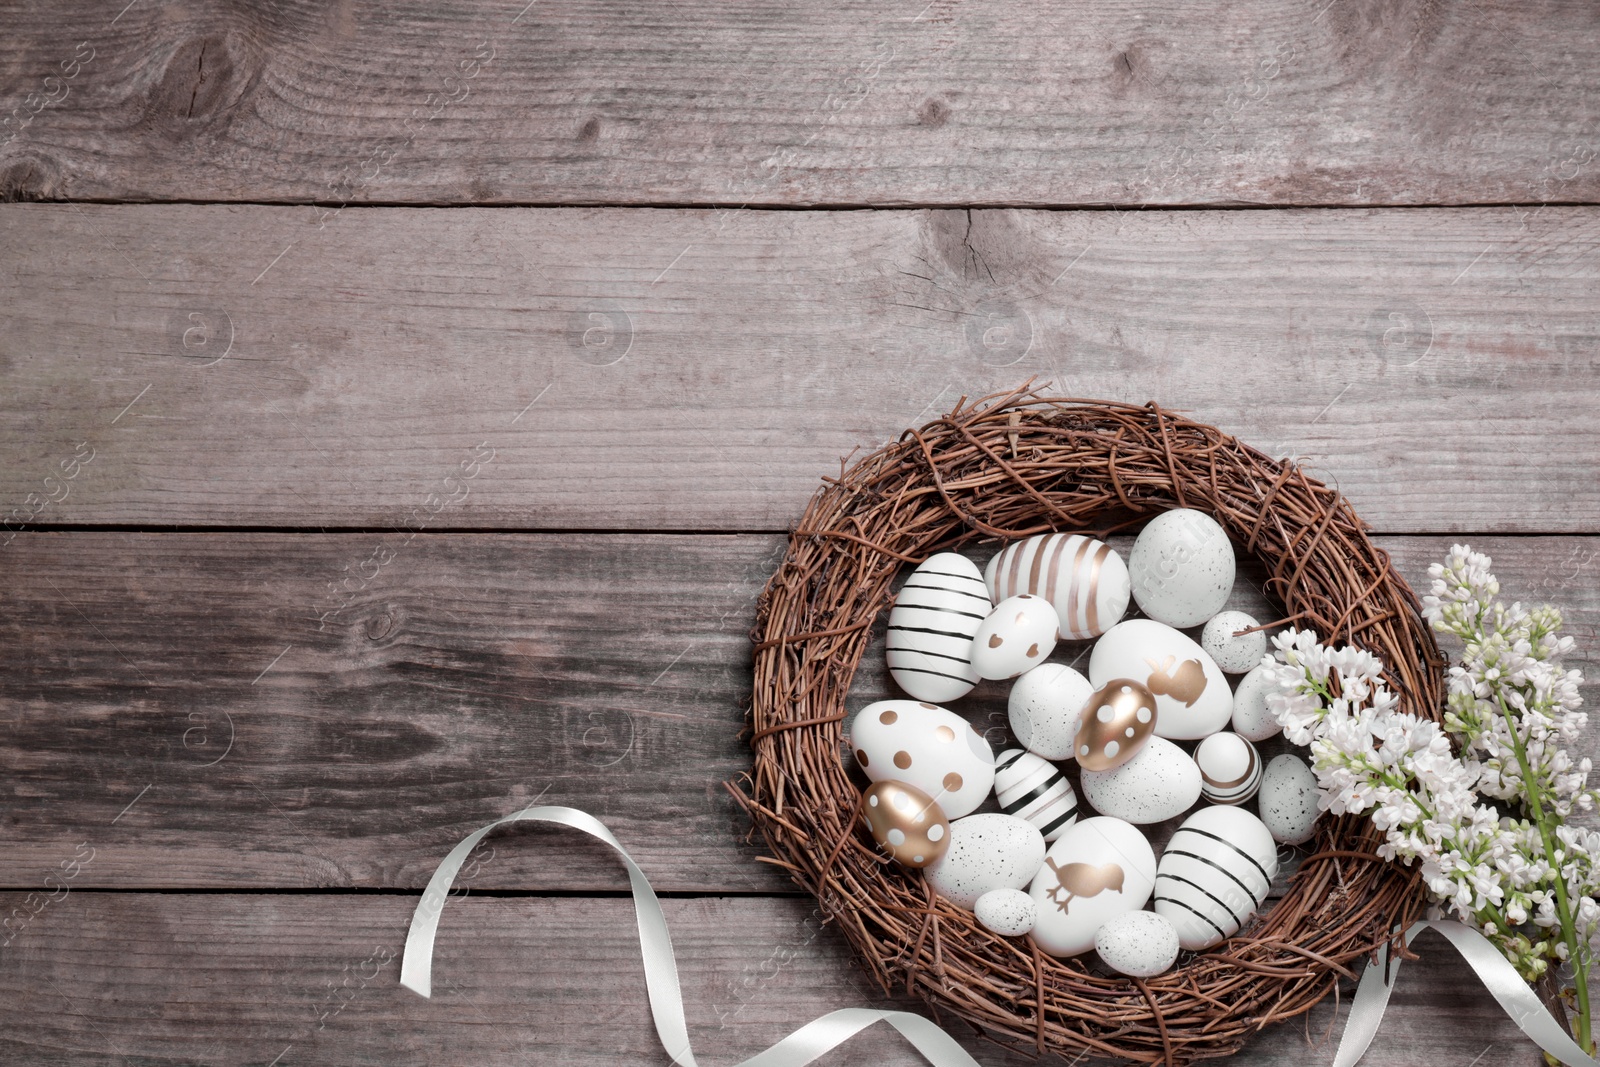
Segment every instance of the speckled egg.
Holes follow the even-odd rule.
[[[1256,816],[1237,806],[1209,806],[1192,813],[1172,836],[1163,853],[1155,882],[1155,910],[1174,924],[1183,948],[1198,952],[1234,935],[1265,900],[1277,867],[1276,845],[1265,825]]]
[[[1235,555],[1225,531],[1210,515],[1190,509],[1173,509],[1153,518],[1136,538],[1128,562],[1133,597],[1147,617],[1180,628],[1199,625],[1221,610],[1227,601],[1235,578]]]
[[[1094,688],[1084,676],[1070,667],[1060,663],[1045,663],[1020,675],[1012,685],[1008,701],[1008,716],[1012,733],[1024,748],[1050,760],[1071,759],[1082,713]]]
[[[1079,813],[1076,796],[1070,783],[1059,768],[1036,754],[1020,749],[1003,751],[997,759],[994,778],[996,797],[1003,812],[1023,819],[1038,829],[1046,842],[1057,840],[1075,821]]]
[[[892,677],[905,692],[920,700],[941,703],[965,696],[980,680],[971,663],[972,638],[993,607],[976,564],[957,553],[939,553],[919,565],[902,586],[889,615],[886,634],[886,661]]]
[[[864,707],[851,722],[850,737],[857,763],[872,781],[894,780],[909,783],[935,799],[949,818],[956,819],[977,809],[994,785],[994,760],[992,748],[962,717],[930,703],[905,700],[886,700]]]
[[[1192,758],[1178,745],[1159,737],[1153,737],[1130,761],[1108,771],[1083,771],[1080,780],[1086,802],[1098,812],[1140,825],[1160,822],[1177,817],[1192,806],[1202,796],[1202,773]]]
[[[1156,865],[1154,854],[1142,832],[1123,820],[1098,816],[1078,823],[1052,845],[1029,890],[1040,911],[1032,936],[1042,951],[1055,956],[1072,956],[1093,948],[1096,930],[1111,917],[1142,908],[1154,884]]]
[[[991,679],[1013,678],[1045,662],[1059,639],[1059,619],[1055,610],[1048,601],[1027,593],[1002,600],[978,627],[972,642],[971,664],[981,677]]]
[[[976,917],[984,927],[1002,936],[1019,937],[1032,931],[1037,921],[1037,905],[1028,893],[1020,889],[1003,888],[989,891],[978,898],[973,907]]]
[[[1211,618],[1202,629],[1200,645],[1227,674],[1243,674],[1260,664],[1267,648],[1267,635],[1261,631],[1235,636],[1238,631],[1251,629],[1260,625],[1256,619],[1243,611],[1223,611]]]
[[[1312,837],[1319,812],[1318,786],[1315,774],[1303,760],[1291,753],[1276,757],[1268,763],[1264,771],[1260,789],[1259,807],[1262,821],[1276,842],[1292,845],[1303,844]]]
[[[1054,533],[1035,536],[1010,544],[990,560],[983,575],[990,595],[997,601],[1025,592],[1050,601],[1060,617],[1060,633],[1069,640],[1092,639],[1122,619],[1130,598],[1129,571],[1120,556],[1106,544],[1081,534]]]
[[[1194,758],[1201,775],[1201,794],[1208,801],[1218,804],[1240,804],[1255,796],[1263,777],[1262,763],[1253,744],[1238,734],[1224,731],[1205,738],[1195,750]]]
[[[1045,857],[1046,845],[1038,830],[1022,819],[999,813],[978,813],[950,823],[949,846],[942,858],[925,869],[925,877],[939,895],[963,908],[972,909],[979,897],[994,889],[1020,889],[1029,883]]]
[[[1132,977],[1147,978],[1163,973],[1173,965],[1180,949],[1179,936],[1169,920],[1159,914],[1148,911],[1134,911],[1111,917],[1101,926],[1095,937],[1095,948],[1102,961],[1113,970]]]
[[[1096,643],[1090,655],[1089,678],[1095,686],[1106,686],[1112,679],[1125,678],[1139,681],[1155,696],[1157,709],[1155,735],[1178,740],[1199,739],[1225,727],[1232,714],[1233,696],[1221,670],[1195,641],[1171,627],[1149,619],[1130,619],[1113,628]]]
[[[1264,741],[1280,733],[1282,728],[1267,706],[1266,697],[1272,686],[1266,675],[1265,668],[1258,665],[1242,677],[1234,694],[1234,707],[1232,715],[1232,724],[1234,732],[1253,742]]]
[[[950,844],[950,824],[937,804],[922,791],[906,783],[894,781],[881,781],[871,784],[864,795],[863,816],[874,839],[893,859],[908,867],[921,868],[933,863],[945,854]]]
[[[1156,731],[1157,707],[1154,695],[1142,684],[1129,678],[1116,678],[1108,681],[1090,695],[1084,706],[1080,725],[1074,739],[1074,754],[1083,770],[1106,771],[1121,765],[1134,758]]]

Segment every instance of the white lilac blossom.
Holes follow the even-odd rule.
[[[1423,612],[1435,629],[1462,642],[1460,663],[1450,668],[1443,724],[1399,710],[1378,658],[1363,649],[1326,647],[1311,631],[1291,630],[1273,638],[1273,650],[1263,661],[1269,681],[1267,703],[1290,741],[1310,747],[1323,811],[1368,815],[1386,837],[1378,852],[1386,859],[1418,864],[1439,911],[1481,930],[1532,983],[1566,964],[1573,981],[1580,1044],[1593,1053],[1586,974],[1600,947],[1600,833],[1567,824],[1569,816],[1594,810],[1598,793],[1588,787],[1591,760],[1573,760],[1563,747],[1576,741],[1586,724],[1579,694],[1580,672],[1560,667],[1575,642],[1558,634],[1562,616],[1553,608],[1503,604],[1489,557],[1459,545],[1429,571],[1432,584]]]

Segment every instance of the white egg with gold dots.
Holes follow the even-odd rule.
[[[991,614],[982,621],[974,635],[971,656],[973,667],[981,677],[996,680],[1013,678],[1046,662],[1059,638],[1059,617],[1048,601],[1026,593],[1000,601]]]
[[[972,812],[982,803],[994,784],[994,760],[992,748],[964,719],[950,711],[930,703],[899,699],[876,702],[859,711],[851,722],[850,735],[857,764],[872,781],[894,780],[909,783],[933,798],[952,821]]]

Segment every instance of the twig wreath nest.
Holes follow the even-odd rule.
[[[970,403],[857,461],[816,493],[757,605],[750,731],[755,766],[734,792],[766,839],[773,860],[812,893],[886,991],[902,985],[935,1009],[963,1018],[991,1040],[1023,1051],[1176,1065],[1233,1053],[1258,1029],[1308,1011],[1384,944],[1404,953],[1395,938],[1423,910],[1423,888],[1416,870],[1385,862],[1375,853],[1383,837],[1366,817],[1325,817],[1283,896],[1237,935],[1150,980],[1101,975],[1079,959],[1044,956],[1029,937],[1005,938],[980,926],[972,913],[939,898],[920,874],[889,861],[862,827],[859,791],[841,761],[840,742],[850,684],[903,567],[964,545],[1009,541],[1055,530],[1106,534],[1138,525],[1160,511],[1181,507],[1206,511],[1270,573],[1266,592],[1284,607],[1284,618],[1380,655],[1403,710],[1437,719],[1443,702],[1443,661],[1414,594],[1342,496],[1290,461],[1271,458],[1212,427],[1155,406],[1041,397],[1026,389]]]

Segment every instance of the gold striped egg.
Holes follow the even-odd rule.
[[[883,779],[870,785],[864,796],[863,815],[874,841],[902,865],[914,868],[926,867],[944,855],[950,844],[950,823],[934,800],[921,790],[904,782]]]
[[[1050,533],[1011,543],[988,562],[984,577],[990,596],[996,602],[1021,594],[1032,594],[1050,602],[1059,616],[1061,637],[1068,640],[1094,639],[1121,620],[1130,600],[1131,584],[1128,569],[1121,557],[1105,543],[1081,534]]]
[[[1132,679],[1117,678],[1109,681],[1091,695],[1084,708],[1079,729],[1074,742],[1074,753],[1081,767],[1089,771],[1106,771],[1125,764],[1144,747],[1156,727],[1156,699],[1147,687]]]

